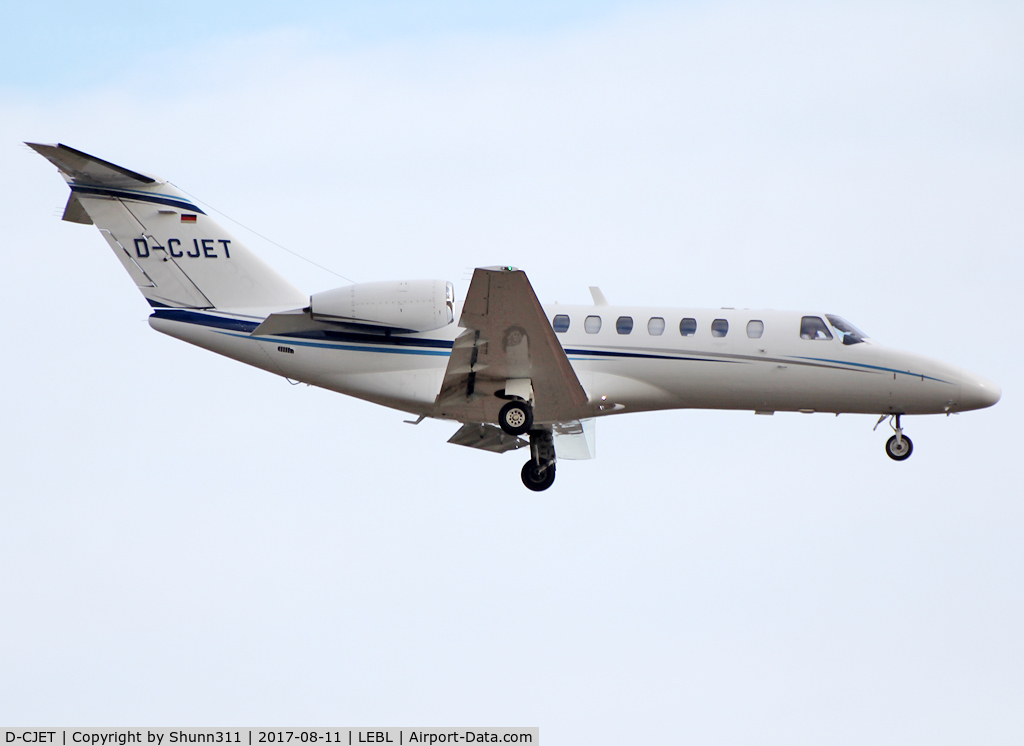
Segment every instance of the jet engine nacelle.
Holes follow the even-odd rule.
[[[452,323],[454,319],[454,289],[452,283],[439,280],[421,280],[417,281],[397,281],[355,284],[318,293],[311,296],[310,311],[314,319],[323,321],[354,322],[417,332],[432,331]]]

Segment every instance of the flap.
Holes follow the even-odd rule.
[[[447,442],[451,443],[500,453],[530,445],[525,439],[514,436],[508,435],[497,426],[488,424],[466,424],[455,433]]]
[[[584,419],[586,420],[555,424],[553,428],[554,446],[559,459],[572,460],[584,460],[596,458],[595,419]]]

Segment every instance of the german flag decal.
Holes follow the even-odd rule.
[[[181,223],[197,223],[197,215],[193,214],[181,214]]]

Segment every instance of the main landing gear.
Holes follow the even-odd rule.
[[[913,444],[910,438],[903,435],[903,430],[901,424],[901,415],[897,414],[893,416],[889,416],[891,425],[895,433],[887,442],[885,447],[886,453],[890,458],[896,461],[903,461],[910,457],[913,451]],[[876,427],[885,419],[887,415],[882,415],[876,425]],[[895,424],[891,424],[894,418]]]
[[[507,402],[500,411],[498,419],[499,425],[503,431],[510,435],[519,436],[529,431],[533,422],[532,406],[528,402],[518,399]]]
[[[531,458],[524,466],[521,472],[522,481],[527,488],[533,491],[538,492],[548,489],[553,483],[555,479],[555,454],[552,431],[546,430],[531,430],[530,435],[530,442]]]
[[[547,429],[531,429],[533,425],[533,410],[531,404],[521,399],[514,399],[507,402],[499,412],[498,423],[502,431],[510,435],[517,436],[529,432],[531,458],[523,467],[521,473],[523,484],[529,489],[537,492],[546,490],[553,484],[555,477],[555,454],[552,431]]]

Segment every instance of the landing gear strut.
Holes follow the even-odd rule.
[[[553,483],[555,478],[555,454],[552,431],[547,430],[531,430],[530,435],[530,442],[531,458],[524,466],[521,472],[522,481],[528,489],[538,492],[548,489]]]
[[[893,427],[895,434],[887,441],[885,449],[888,456],[895,461],[903,461],[910,457],[913,451],[913,444],[909,437],[904,436],[901,424],[901,414],[895,414],[895,424]]]

